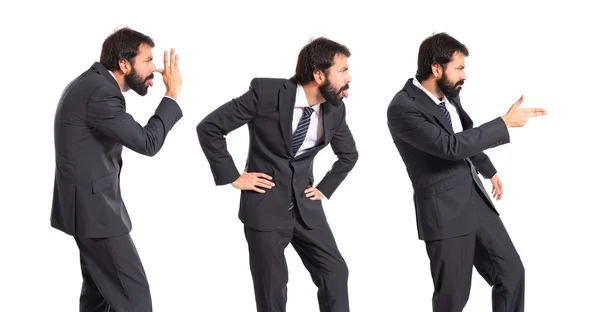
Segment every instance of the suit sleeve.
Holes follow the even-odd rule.
[[[216,185],[224,185],[232,183],[240,176],[240,172],[236,167],[232,157],[228,151],[225,136],[232,131],[250,122],[254,117],[258,109],[260,90],[260,81],[256,78],[251,81],[249,90],[242,95],[224,104],[209,114],[197,125],[196,130],[200,145],[209,163],[212,174]]]
[[[395,143],[400,142],[405,142],[424,152],[435,156],[444,159],[457,161],[469,157],[474,156],[489,148],[504,144],[509,143],[510,139],[507,127],[501,117],[492,120],[479,126],[451,135],[447,133],[439,126],[430,121],[419,111],[411,106],[401,102],[401,99],[395,99],[390,105],[387,112],[388,128]]]
[[[329,199],[333,193],[339,186],[353,168],[358,160],[358,153],[353,136],[345,120],[345,106],[343,106],[343,117],[341,122],[334,134],[330,143],[333,151],[338,159],[332,166],[331,170],[327,172],[325,176],[316,187],[325,197]]]
[[[136,122],[132,116],[126,112],[126,107],[122,95],[110,89],[106,86],[101,86],[91,95],[87,108],[87,121],[90,126],[126,147],[140,154],[148,156],[152,156],[156,155],[163,145],[165,141],[167,134],[183,115],[179,105],[171,98],[164,97],[156,109],[154,115],[150,117],[146,125],[143,126]]]
[[[495,167],[488,156],[483,152],[481,152],[469,157],[476,169],[484,178],[489,179],[496,175],[497,171]]]

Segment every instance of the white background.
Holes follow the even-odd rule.
[[[162,51],[174,47],[180,55],[183,87],[178,101],[185,112],[157,156],[150,158],[125,150],[121,188],[134,225],[132,234],[149,278],[155,311],[256,311],[242,224],[237,219],[239,192],[230,186],[216,187],[195,133],[196,124],[213,109],[246,91],[252,77],[292,77],[299,50],[312,38],[323,35],[348,46],[353,54],[349,61],[352,78],[346,119],[355,137],[360,155],[357,165],[324,208],[350,272],[349,285],[352,311],[431,311],[432,282],[423,241],[418,241],[410,181],[386,126],[386,109],[391,99],[415,73],[419,43],[434,32],[445,31],[467,45],[471,53],[466,64],[467,80],[460,98],[477,125],[501,115],[524,93],[524,107],[546,107],[550,115],[530,121],[525,128],[511,130],[511,143],[487,151],[505,185],[505,196],[496,204],[526,267],[526,311],[590,311],[597,309],[598,279],[598,184],[597,148],[598,80],[598,50],[593,48],[598,30],[592,8],[582,1],[497,3],[444,1],[376,2],[275,1],[209,2],[213,7],[195,2],[104,1],[92,4],[84,1],[49,1],[17,4],[2,4],[1,33],[3,69],[1,78],[2,206],[0,233],[0,311],[77,311],[81,279],[78,252],[74,240],[49,226],[54,174],[53,120],[57,102],[65,85],[98,60],[103,40],[115,29],[126,25],[154,37],[157,45],[154,51],[156,65],[162,68]],[[316,290],[293,248],[286,249],[290,277],[288,312],[318,311]],[[159,74],[146,98],[127,91],[127,110],[144,125],[165,91]],[[474,270],[471,297],[464,311],[491,312],[491,289]],[[227,136],[229,148],[240,170],[244,166],[249,136],[245,126]],[[336,159],[329,147],[316,157],[315,176],[318,182]]]

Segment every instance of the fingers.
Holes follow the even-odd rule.
[[[175,49],[173,48],[171,48],[169,63],[171,65],[168,67],[172,68],[174,66],[175,58]]]
[[[497,200],[500,200],[502,196],[502,192],[500,190],[496,189],[497,190],[493,193],[493,197]]]
[[[262,189],[256,188],[258,187],[254,187],[250,189],[252,190],[259,193],[265,193],[266,191]]]
[[[273,178],[263,173],[250,173],[251,177],[250,182],[251,186],[256,187],[261,187],[265,188],[270,189],[276,185],[271,181],[269,181]]]
[[[272,180],[272,177],[264,173],[258,172],[255,172],[251,173],[251,174],[258,178],[262,178],[270,180]]]
[[[309,186],[305,190],[304,192],[306,197],[311,199],[312,200],[319,200],[322,198],[321,194],[315,187]]]
[[[168,51],[166,50],[165,49],[163,57],[164,67],[164,71],[168,71],[168,70],[170,67],[168,56]]]
[[[315,189],[311,189],[307,192],[306,193],[306,197],[311,199],[312,200],[316,200],[318,199],[318,195]]]
[[[157,72],[161,74],[162,75],[164,71],[163,69],[155,69],[154,72]]]
[[[503,186],[501,182],[499,182],[493,184],[492,192],[493,196],[496,200],[500,200],[502,198],[503,190]]]
[[[257,179],[256,183],[255,181],[255,186],[259,186],[270,189],[275,185],[273,182],[263,179]]]
[[[255,191],[261,193],[265,193],[265,189],[271,189],[276,185],[270,181],[272,177],[263,173],[252,172],[250,173],[247,172],[247,166],[242,173],[245,177],[244,181],[245,189]]]
[[[165,68],[159,71],[158,68],[156,71],[160,72],[163,76],[165,72],[169,73],[173,67],[177,68],[178,64],[178,55],[175,54],[175,49],[171,48],[170,52],[170,56],[169,58],[169,53],[166,49],[164,52],[163,59],[164,67]]]
[[[527,114],[531,117],[535,117],[540,116],[547,115],[547,111],[543,108],[527,108],[526,110]]]
[[[522,94],[521,97],[512,105],[515,106],[520,106],[524,99],[524,97]]]
[[[499,183],[498,190],[498,196],[497,200],[500,200],[502,198],[503,192],[503,187],[502,183]]]

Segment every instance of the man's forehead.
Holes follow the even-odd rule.
[[[451,62],[463,62],[464,64],[465,59],[465,55],[460,52],[455,52],[452,56]]]
[[[347,67],[348,63],[347,57],[345,55],[341,54],[337,54],[334,58],[333,66],[340,66]]]
[[[145,44],[141,44],[138,49],[138,56],[145,57],[152,57],[152,49],[149,45]]]

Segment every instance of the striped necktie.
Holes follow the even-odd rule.
[[[452,129],[452,122],[451,117],[447,108],[444,102],[440,102],[438,106],[439,106],[447,120],[449,121],[451,127]]]
[[[314,110],[310,107],[306,107],[303,109],[303,113],[301,117],[297,127],[294,133],[293,132],[292,142],[293,154],[295,158],[297,152],[302,145],[306,136],[310,123],[312,113]]]
[[[311,116],[314,111],[311,107],[306,107],[303,109],[303,113],[301,117],[297,127],[294,133],[293,132],[292,143],[293,153],[294,157],[295,157],[299,149],[302,145],[305,139],[311,120]],[[292,199],[289,209],[290,211],[294,206],[294,199]]]

